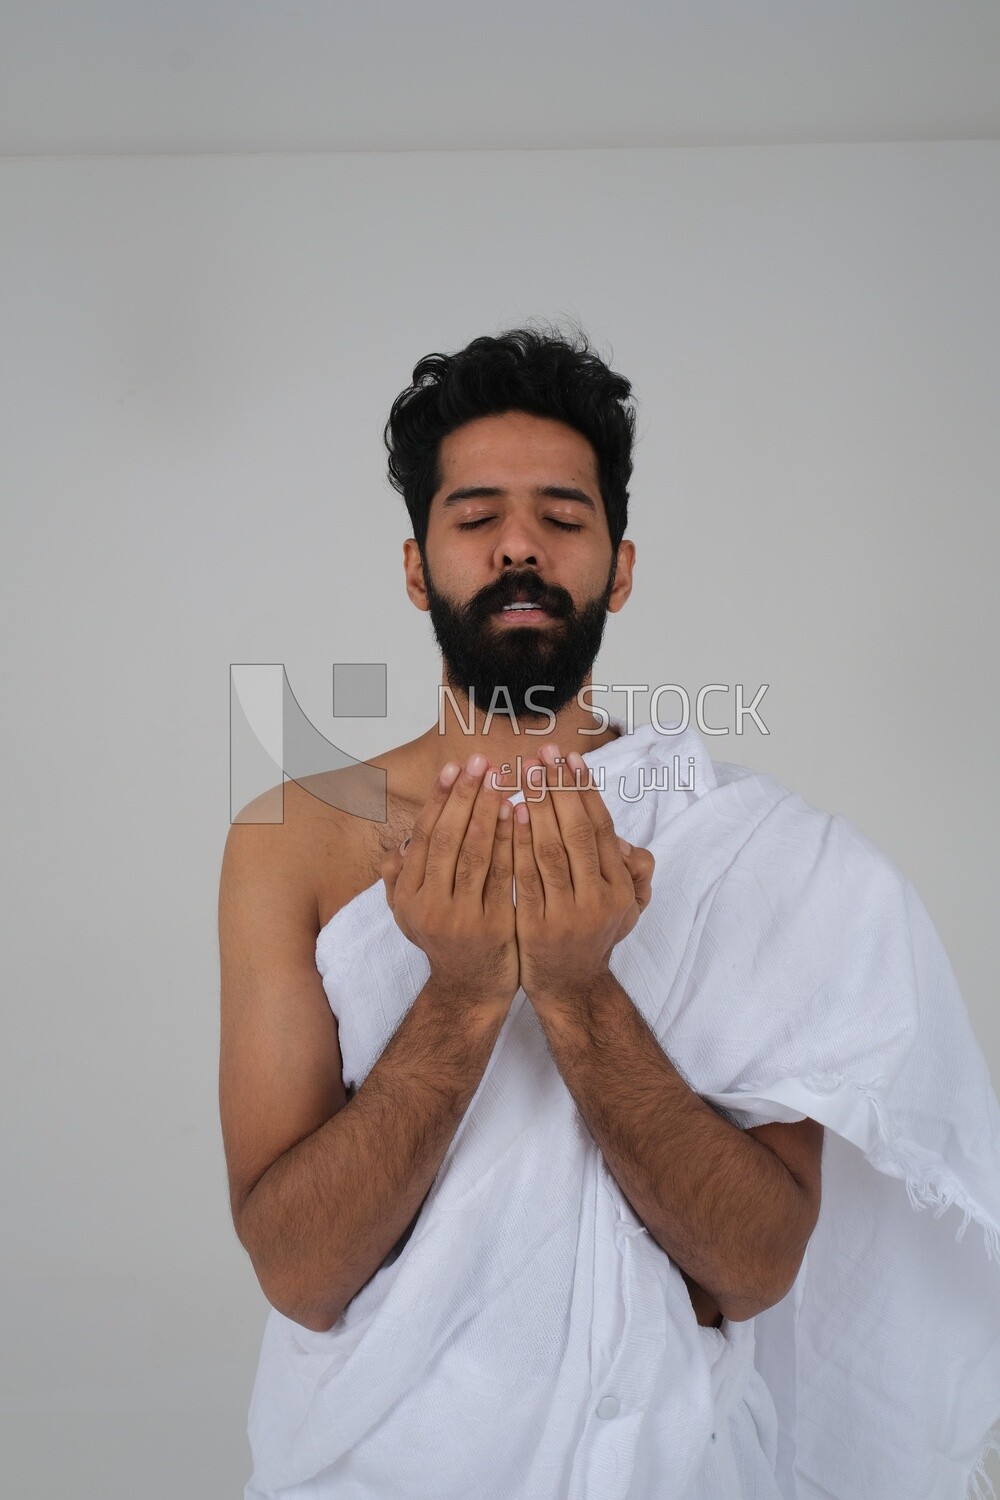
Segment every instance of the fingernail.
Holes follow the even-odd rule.
[[[619,835],[618,841],[622,852],[625,856],[630,853],[632,848],[631,844]]]
[[[409,834],[402,842],[400,846],[400,852],[405,854],[407,848],[411,841],[411,837]]]

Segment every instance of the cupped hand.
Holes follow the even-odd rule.
[[[513,861],[517,894],[516,921],[520,982],[534,1005],[559,1004],[585,992],[596,979],[607,973],[611,951],[634,927],[650,900],[655,859],[650,850],[623,845],[599,789],[588,785],[587,764],[572,752],[567,761],[570,773],[578,770],[584,784],[578,788],[569,776],[556,786],[559,774],[547,746],[542,749],[541,771],[525,771],[529,785],[524,804],[515,810]]]
[[[475,771],[450,764],[442,772],[414,824],[406,848],[389,853],[380,866],[388,903],[401,932],[427,955],[433,979],[454,995],[457,1004],[507,1009],[517,990],[519,970],[512,885],[513,865],[510,805],[502,790],[492,786],[488,762],[480,756],[481,764]]]

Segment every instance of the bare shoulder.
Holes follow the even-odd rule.
[[[405,838],[428,796],[437,770],[420,741],[413,741],[349,765],[287,781],[270,789],[240,811],[230,833],[230,843],[246,845],[246,860],[267,863],[293,883],[302,904],[309,904],[317,933],[341,907],[379,879],[383,858]]]
[[[288,802],[305,859],[313,873],[318,921],[321,928],[337,910],[379,879],[383,859],[404,839],[426,798],[424,778],[405,745],[350,766],[291,782]]]
[[[293,862],[301,874],[320,875],[325,886],[329,882],[331,870],[348,872],[357,854],[366,846],[369,829],[384,822],[388,798],[386,773],[373,761],[284,781],[268,789],[241,808],[233,820],[227,843],[255,851],[252,857],[280,863],[287,870]]]

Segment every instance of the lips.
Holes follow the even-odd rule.
[[[505,619],[515,619],[531,610],[542,612],[547,618],[555,619],[563,612],[548,602],[547,594],[544,590],[540,593],[533,592],[541,581],[535,579],[520,581],[508,579],[506,597],[500,598],[490,613],[494,616],[501,616]],[[526,607],[519,610],[510,610],[507,606],[516,604]]]
[[[493,617],[497,625],[505,631],[521,627],[538,629],[554,621],[554,616],[542,606],[533,606],[526,609],[501,609],[495,612]]]
[[[507,599],[500,602],[496,612],[503,612],[507,606],[516,604],[543,611],[548,614],[555,613],[545,602],[544,596],[535,596],[520,589]]]

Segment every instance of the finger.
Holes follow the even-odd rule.
[[[636,900],[641,911],[645,909],[651,898],[652,878],[656,860],[649,850],[629,845],[627,854],[623,852],[624,862],[632,879]]]
[[[590,785],[589,769],[577,751],[570,751],[566,759],[571,771],[578,771],[580,788],[577,794],[592,824],[603,878],[610,883],[617,881],[621,874],[623,857],[612,817],[598,788]]]
[[[494,818],[503,794],[488,785],[488,757],[477,752],[466,764],[452,785],[448,799],[429,836],[424,871],[423,886],[435,897],[443,901],[452,901],[456,894],[456,871],[480,791],[490,804]],[[469,886],[468,874],[464,869],[459,895]],[[485,864],[475,887],[480,901]],[[492,844],[492,824],[486,850]],[[478,759],[479,770],[469,769]]]
[[[544,917],[545,899],[544,885],[536,862],[533,845],[531,821],[532,816],[527,803],[523,802],[514,807],[512,847],[513,853],[513,873],[517,894],[517,910],[523,916]]]
[[[556,765],[546,763],[545,779],[548,792],[540,807],[549,806],[552,811],[555,829],[562,845],[574,892],[578,896],[603,878],[593,823],[574,782],[587,780],[585,775],[574,772],[565,759],[561,757]],[[539,860],[544,879],[549,875],[549,867]],[[536,857],[542,846],[536,841]]]
[[[574,888],[568,853],[564,844],[557,815],[553,806],[554,797],[560,793],[550,790],[556,776],[551,768],[539,762],[531,762],[529,766],[529,785],[541,788],[544,793],[540,799],[531,801],[529,819],[534,857],[544,886],[546,906],[567,894],[572,900]],[[541,771],[535,775],[534,765],[541,765]]]
[[[466,898],[475,903],[476,910],[483,912],[484,890],[491,866],[500,808],[504,800],[502,791],[492,787],[491,774],[496,768],[489,764],[480,780],[466,831],[458,854],[455,873],[455,899]]]
[[[381,867],[381,876],[385,886],[387,903],[391,910],[394,906],[396,884],[404,863],[404,857],[400,850],[393,850],[383,859]]]
[[[416,891],[424,881],[430,837],[450,797],[453,783],[461,774],[462,767],[453,761],[442,767],[429,796],[418,814],[410,833],[410,838],[405,861],[405,879],[408,887]]]
[[[508,799],[504,798],[499,808],[494,831],[492,858],[483,891],[483,901],[484,909],[498,902],[505,902],[512,905],[513,849],[513,828],[514,824],[513,809]]]

